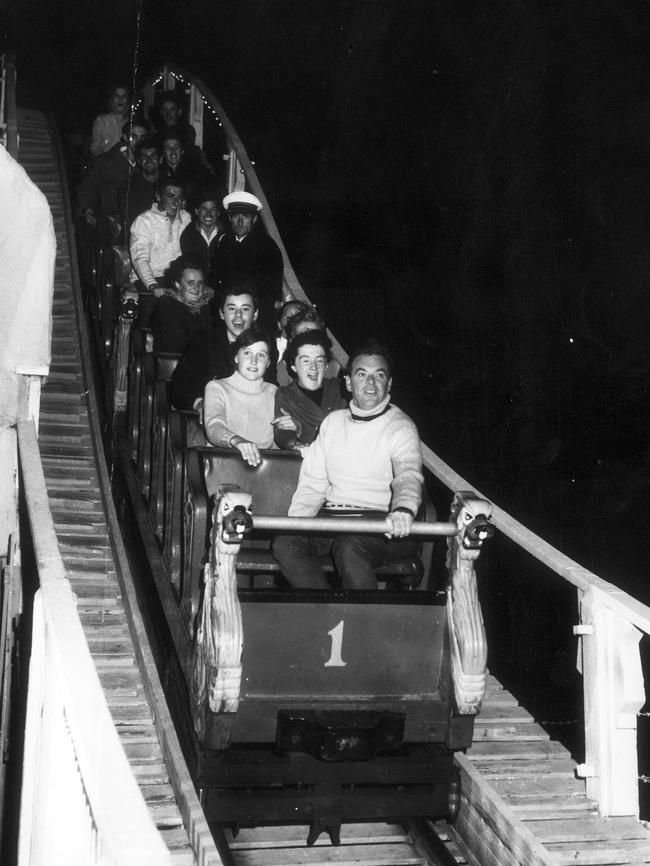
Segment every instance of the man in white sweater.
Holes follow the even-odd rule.
[[[323,421],[317,438],[305,453],[298,484],[288,512],[289,516],[337,515],[342,516],[385,517],[387,526],[386,536],[344,535],[333,538],[298,536],[277,536],[272,550],[287,580],[296,588],[325,589],[330,587],[319,558],[330,552],[344,589],[373,589],[377,587],[375,568],[414,553],[417,543],[408,535],[422,499],[422,457],[418,431],[411,419],[390,402],[391,364],[389,355],[377,342],[369,341],[350,356],[346,386],[352,397],[349,408],[332,412]]]
[[[180,235],[191,220],[189,213],[184,210],[184,189],[175,182],[162,182],[156,196],[156,201],[151,208],[138,216],[130,226],[130,252],[132,267],[130,279],[131,289],[153,293],[157,298],[163,294],[167,285],[166,272],[172,262],[181,255]]]

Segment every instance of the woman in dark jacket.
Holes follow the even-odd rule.
[[[173,289],[159,299],[153,312],[150,322],[154,337],[154,352],[183,355],[191,341],[208,339],[210,328],[210,313],[209,302],[214,292],[205,286],[201,263],[189,257],[180,256],[170,267],[170,279]]]
[[[346,407],[348,401],[342,394],[341,381],[337,378],[325,378],[325,370],[331,358],[331,341],[323,331],[310,330],[295,336],[288,345],[284,356],[287,368],[295,378],[290,384],[279,388],[275,396],[275,443],[282,449],[300,450],[313,442],[324,417],[332,411]]]

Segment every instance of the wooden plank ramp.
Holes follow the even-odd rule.
[[[462,802],[458,822],[448,831],[472,866],[567,864],[586,866],[650,863],[650,828],[644,823],[628,817],[599,818],[595,803],[586,797],[584,781],[575,778],[575,763],[566,749],[550,737],[500,684],[494,677],[489,677],[486,698],[476,724],[473,744],[466,754],[457,757],[462,783]]]
[[[409,829],[395,824],[344,824],[341,829],[341,845],[332,847],[327,834],[323,834],[312,847],[305,847],[306,828],[302,826],[264,827],[242,830],[235,836],[227,829],[223,835],[234,865],[239,866],[322,866],[333,864],[340,866],[426,866],[433,863],[449,863],[454,861],[447,857],[442,859],[428,851]]]
[[[64,188],[54,140],[42,113],[19,109],[20,163],[48,199],[53,216],[57,245],[52,323],[52,359],[50,374],[42,390],[39,424],[39,444],[52,514],[66,573],[76,594],[81,621],[115,725],[142,793],[176,866],[222,863],[198,805],[179,804],[171,779],[187,789],[189,782],[179,778],[178,768],[171,766],[170,749],[178,744],[158,706],[155,713],[151,703],[162,698],[151,686],[152,674],[157,679],[152,658],[146,677],[143,671],[143,651],[133,637],[145,637],[141,620],[133,625],[134,596],[128,611],[114,553],[113,532],[100,482],[102,454],[96,454],[88,408],[89,386],[84,376],[70,256],[69,222],[64,209]],[[196,857],[188,833],[195,839]]]

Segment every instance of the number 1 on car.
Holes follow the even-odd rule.
[[[324,664],[325,667],[334,666],[345,666],[346,662],[342,660],[342,655],[341,657],[344,623],[342,619],[337,625],[328,632],[331,638],[331,651],[329,659]]]

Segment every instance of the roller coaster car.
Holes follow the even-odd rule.
[[[411,560],[378,571],[385,589],[373,592],[287,590],[271,584],[277,569],[266,538],[244,539],[242,534],[250,520],[251,500],[260,514],[285,516],[300,470],[300,459],[289,452],[264,452],[261,466],[253,470],[232,450],[196,448],[186,452],[187,485],[183,574],[179,601],[195,640],[182,662],[192,715],[192,759],[208,820],[224,824],[250,824],[272,820],[308,823],[311,843],[325,829],[336,843],[342,821],[455,816],[459,795],[453,752],[469,746],[485,682],[486,655],[482,620],[473,577],[473,561],[487,532],[486,502],[473,509],[469,495],[456,504],[457,533],[450,542],[449,563],[458,572],[458,558],[471,566],[460,566],[461,586],[454,586],[454,576],[447,591],[428,591],[423,566]],[[212,497],[214,501],[209,562],[201,569]],[[453,609],[453,595],[462,591],[462,615]]]
[[[378,571],[382,589],[374,592],[288,590],[277,570],[259,515],[284,516],[301,468],[297,455],[264,451],[262,466],[253,470],[234,452],[207,448],[195,414],[170,410],[167,380],[175,359],[155,358],[145,328],[154,296],[120,302],[120,288],[126,283],[131,264],[114,225],[98,247],[85,247],[86,299],[111,395],[109,402],[124,481],[118,485],[130,498],[158,594],[170,646],[160,650],[177,727],[209,821],[240,826],[277,821],[308,824],[311,844],[324,829],[338,843],[340,822],[454,816],[461,801],[453,753],[470,745],[485,686],[487,651],[473,565],[489,533],[490,504],[470,494],[456,494],[446,529],[448,581],[442,592],[428,582],[433,542],[424,540],[419,556]],[[210,97],[219,114],[212,112],[215,153],[227,149],[227,191],[247,188],[264,197],[254,169],[221,107]],[[262,220],[273,237],[278,234],[265,199]],[[293,292],[294,274],[285,255],[285,288]],[[146,89],[150,96],[168,80],[164,74]],[[427,502],[422,517],[429,523],[434,516]]]
[[[466,493],[455,498],[448,542],[449,585],[442,592],[430,586],[433,541],[424,540],[417,555],[376,570],[381,589],[375,592],[326,591],[312,592],[287,589],[270,550],[271,535],[260,528],[261,516],[284,518],[299,477],[301,458],[292,452],[264,451],[261,466],[250,468],[234,450],[207,447],[195,413],[169,411],[168,384],[177,359],[154,354],[148,331],[135,324],[129,328],[128,420],[123,463],[131,473],[165,573],[166,610],[179,664],[170,666],[170,695],[183,731],[182,737],[208,819],[219,824],[242,825],[276,821],[307,823],[310,843],[325,829],[337,843],[341,821],[454,817],[459,804],[459,785],[452,755],[471,744],[474,716],[480,707],[485,681],[486,649],[473,563],[489,530],[489,504]],[[437,515],[426,497],[419,519],[431,524]]]
[[[169,679],[171,699],[208,820],[221,824],[242,825],[273,821],[309,823],[309,842],[326,829],[336,843],[341,822],[455,815],[460,798],[453,753],[471,744],[474,714],[479,710],[485,682],[486,648],[473,564],[488,531],[489,504],[470,495],[458,495],[454,501],[448,551],[449,580],[446,590],[438,591],[429,584],[433,542],[424,540],[418,555],[377,570],[381,589],[376,592],[323,591],[319,593],[287,589],[270,550],[270,535],[260,528],[261,516],[284,517],[298,480],[301,458],[291,452],[265,451],[261,465],[253,470],[234,450],[207,447],[195,413],[170,411],[167,388],[176,359],[155,355],[146,328],[130,327],[129,411],[123,464],[132,476],[164,572],[162,592],[179,666],[172,662]],[[431,525],[436,513],[426,499],[419,518]],[[258,526],[244,536],[251,521]]]

